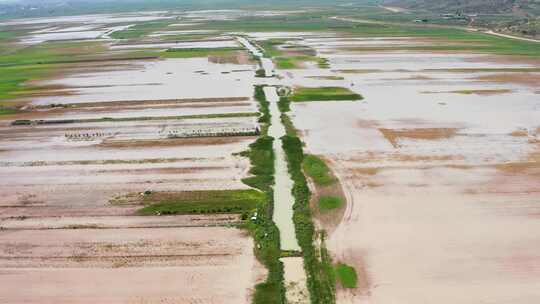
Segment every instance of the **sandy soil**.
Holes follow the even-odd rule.
[[[192,227],[221,226],[239,221],[240,216],[233,214],[220,214],[218,215],[193,215],[171,216],[96,216],[66,217],[62,216],[48,217],[43,216],[37,217],[23,217],[2,219],[0,222],[1,229],[25,229],[36,230],[59,229],[99,229],[132,228],[164,228],[171,227],[175,228],[182,227]]]

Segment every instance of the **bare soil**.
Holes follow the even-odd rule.
[[[197,303],[248,303],[252,288],[261,279],[265,272],[253,255],[253,241],[240,230],[228,228],[154,228],[150,229],[115,229],[113,234],[109,230],[95,229],[25,230],[0,232],[0,253],[0,281],[5,290],[0,297],[2,302],[19,303]],[[234,282],[229,279],[232,273],[235,277]],[[22,285],[33,287],[21,290]]]
[[[383,135],[395,148],[399,148],[399,138],[405,138],[423,140],[437,140],[449,138],[455,136],[458,130],[454,128],[429,128],[407,129],[390,129],[380,128],[379,130]]]
[[[503,83],[512,83],[524,85],[534,88],[540,87],[540,73],[499,73],[497,74],[485,75],[481,76],[477,76],[475,79],[482,81],[488,82]]]

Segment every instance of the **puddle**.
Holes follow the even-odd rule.
[[[303,264],[303,257],[289,257],[287,258],[282,258],[281,260],[284,265],[284,281],[286,289],[286,297],[289,304],[310,304],[308,289],[307,288],[307,280]]]

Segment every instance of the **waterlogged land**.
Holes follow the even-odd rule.
[[[326,243],[335,262],[347,264],[336,268],[337,284],[337,303],[416,303],[436,298],[441,303],[477,303],[486,300],[495,303],[529,303],[538,299],[538,246],[537,199],[540,181],[538,173],[538,124],[540,117],[537,94],[539,60],[535,57],[493,56],[496,49],[453,52],[451,48],[432,51],[421,45],[431,43],[426,38],[377,36],[372,33],[367,37],[333,37],[325,32],[318,37],[311,36],[301,39],[290,39],[288,43],[310,47],[329,61],[329,70],[314,66],[284,72],[282,82],[291,87],[293,101],[296,88],[311,87],[315,88],[342,87],[362,95],[362,101],[336,99],[331,103],[315,95],[310,102],[291,103],[292,121],[310,153],[323,156],[343,187],[346,205],[343,213],[335,212],[338,224],[324,216],[328,208],[340,208],[339,199],[322,196],[313,200],[312,210],[321,209],[320,225],[329,232]]]
[[[540,58],[540,44],[451,28],[401,25],[367,21],[365,15],[346,8],[305,10],[277,11],[199,11],[134,13],[6,20],[0,26],[0,194],[0,282],[8,292],[0,294],[0,302],[13,303],[354,303],[417,303],[436,300],[441,303],[534,303],[540,300],[538,197],[540,181]]]
[[[170,26],[172,15],[146,14],[89,16],[9,21],[6,28],[17,31],[0,63],[2,108],[0,127],[0,163],[2,167],[0,217],[1,284],[6,287],[0,298],[0,302],[51,303],[225,303],[251,303],[256,284],[265,281],[268,272],[256,256],[254,240],[247,231],[239,228],[265,200],[265,195],[241,182],[249,176],[250,160],[239,155],[260,135],[259,112],[253,93],[256,65],[234,37],[188,38],[191,42],[182,43],[148,36],[154,30],[178,30],[183,24]],[[121,27],[112,27],[111,23],[126,23]]]

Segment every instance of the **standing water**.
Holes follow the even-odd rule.
[[[271,124],[268,130],[269,136],[274,137],[273,148],[275,155],[275,176],[274,199],[274,208],[273,219],[280,231],[281,250],[300,250],[295,234],[295,230],[293,220],[293,210],[294,198],[292,194],[293,183],[289,175],[288,170],[286,156],[282,147],[282,142],[280,138],[286,134],[285,129],[280,119],[280,112],[277,105],[279,98],[275,87],[264,87],[264,91],[266,98],[270,102]]]

